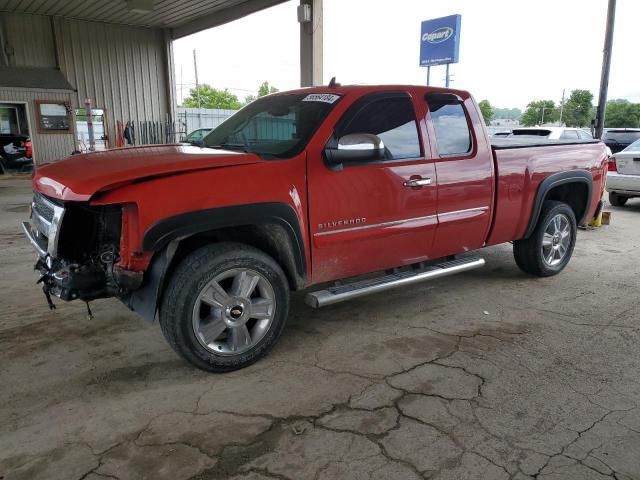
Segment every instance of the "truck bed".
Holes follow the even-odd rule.
[[[601,141],[597,139],[589,140],[575,140],[571,139],[567,140],[550,140],[536,136],[519,136],[517,137],[513,137],[491,138],[491,145],[496,150],[512,149],[517,148],[539,147],[565,145],[575,145],[599,143]]]
[[[487,241],[488,246],[522,238],[525,233],[529,223],[537,190],[541,182],[550,175],[564,171],[579,170],[590,172],[596,185],[603,186],[606,173],[606,153],[604,144],[598,140],[547,140],[538,138],[527,137],[502,139],[491,142],[495,165],[496,188],[495,209],[492,231]],[[592,192],[589,212],[594,211],[601,197],[602,192],[600,186],[598,191]]]

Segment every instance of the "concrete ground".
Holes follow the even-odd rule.
[[[185,365],[167,346],[157,325],[146,324],[116,301],[94,301],[95,320],[87,320],[84,304],[60,304],[56,311],[48,311],[31,266],[35,256],[19,232],[18,222],[26,217],[30,191],[26,180],[2,179],[0,185],[0,472],[1,480],[206,479],[472,479],[640,479],[640,335],[638,291],[640,238],[640,199],[613,210],[612,225],[595,231],[581,231],[573,260],[563,274],[549,279],[529,278],[516,269],[509,244],[485,250],[486,269],[314,311],[295,298],[288,327],[272,354],[250,368],[226,375],[211,375]]]

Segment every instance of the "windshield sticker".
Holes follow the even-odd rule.
[[[332,104],[337,101],[340,97],[340,95],[330,94],[310,94],[301,100],[303,101],[307,101],[322,102]]]

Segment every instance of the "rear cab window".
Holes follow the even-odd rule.
[[[472,137],[466,113],[461,101],[456,96],[449,94],[427,94],[425,97],[429,110],[432,124],[434,128],[438,150],[438,154],[442,157],[457,156],[465,156],[471,153],[472,149]]]

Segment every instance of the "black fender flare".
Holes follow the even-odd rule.
[[[543,204],[550,190],[560,185],[574,183],[584,184],[587,188],[587,198],[583,216],[577,220],[580,225],[583,221],[588,213],[591,202],[593,186],[593,179],[592,175],[589,171],[580,169],[558,172],[550,175],[541,182],[536,193],[533,206],[532,213],[527,229],[523,238],[525,239],[530,237],[534,230],[538,221]]]
[[[291,243],[293,257],[296,274],[303,279],[306,274],[306,265],[304,244],[299,221],[293,208],[286,203],[270,202],[266,203],[249,204],[193,211],[169,217],[153,224],[143,235],[142,246],[144,251],[155,253],[147,269],[141,288],[133,291],[123,300],[127,306],[147,320],[153,321],[156,315],[157,305],[165,280],[165,275],[177,250],[180,241],[193,235],[231,227],[274,224],[282,227]]]

